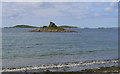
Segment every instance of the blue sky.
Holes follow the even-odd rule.
[[[58,25],[68,25],[82,27],[117,27],[118,25],[118,6],[117,2],[3,2],[2,5],[2,19],[3,27],[14,26],[20,24],[26,24],[30,25],[37,26],[49,25],[49,22],[52,21],[56,23]]]

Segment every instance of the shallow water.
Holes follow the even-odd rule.
[[[62,72],[67,71],[78,71],[86,69],[87,69],[91,68],[89,69],[93,68],[91,69],[95,68],[104,67],[111,66],[115,65],[113,66],[118,66],[118,62],[120,62],[116,59],[117,60],[110,59],[112,60],[101,60],[97,61],[99,60],[94,61],[90,61],[78,62],[67,63],[59,64],[52,64],[46,65],[32,66],[21,67],[15,68],[9,68],[5,69],[4,67],[3,72],[26,72],[24,71],[31,72],[38,72],[45,71],[49,69],[51,71],[64,71]]]
[[[34,29],[35,28],[17,28],[19,29],[13,28],[6,28],[2,29],[3,36],[2,37],[2,42],[3,64],[3,68],[15,67],[32,66],[51,64],[63,63],[70,62],[81,62],[93,60],[98,60],[113,59],[117,59],[118,57],[118,30],[116,29],[71,29],[69,30],[74,30],[80,32],[80,33],[57,33],[43,32],[27,32]]]

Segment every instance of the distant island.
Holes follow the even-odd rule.
[[[120,29],[120,27],[98,27],[98,29]]]
[[[9,27],[3,27],[6,28],[38,28],[38,27],[26,25],[15,25],[17,26]]]
[[[65,26],[60,26],[58,27],[65,28],[80,28],[75,26],[71,26],[63,25]]]
[[[50,22],[49,26],[44,26],[31,31],[28,32],[77,32],[75,31],[67,30],[61,27],[56,26],[55,23],[51,22]]]

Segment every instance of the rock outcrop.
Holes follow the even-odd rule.
[[[58,27],[54,24],[56,23],[50,22],[49,26],[47,27]]]
[[[75,32],[77,31],[72,31],[64,29],[65,28],[58,27],[54,24],[56,23],[50,22],[49,26],[44,26],[31,31],[29,32]]]

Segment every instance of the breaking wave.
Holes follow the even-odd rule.
[[[9,72],[20,71],[33,70],[44,69],[57,68],[68,67],[81,66],[91,65],[96,64],[101,64],[112,63],[116,63],[120,62],[120,60],[114,59],[110,59],[112,60],[96,60],[81,62],[73,62],[69,63],[55,64],[44,65],[36,66],[31,66],[23,67],[15,68],[11,68],[3,69],[2,72]]]

